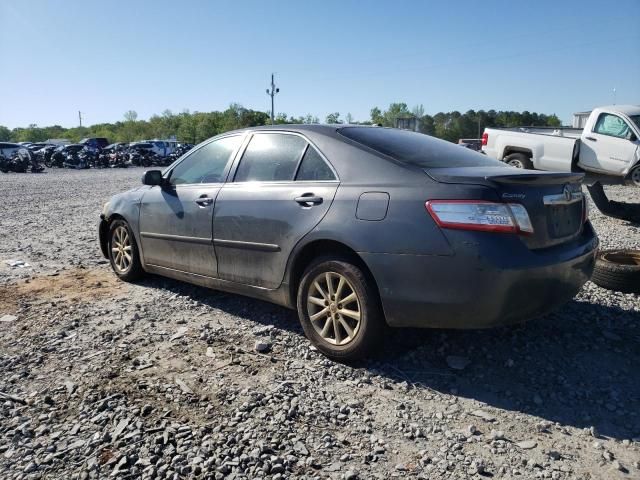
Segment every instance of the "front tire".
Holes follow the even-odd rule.
[[[378,295],[374,286],[361,269],[346,259],[336,259],[322,258],[311,264],[306,270],[298,287],[297,304],[298,315],[306,335],[313,345],[330,359],[341,362],[350,362],[365,358],[380,342],[386,325],[383,316]]]
[[[140,279],[144,273],[141,265],[138,248],[132,231],[127,222],[123,220],[118,219],[111,222],[109,230],[109,236],[108,249],[110,264],[115,274],[121,279],[125,281],[130,282]]]
[[[530,158],[525,155],[521,153],[513,153],[504,158],[504,162],[513,167],[523,169],[534,169],[533,163]]]
[[[628,178],[634,186],[640,187],[640,165],[635,167],[634,167],[629,174]]]

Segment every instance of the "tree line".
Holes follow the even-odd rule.
[[[130,142],[136,140],[157,138],[162,139],[176,137],[179,141],[194,144],[221,133],[235,129],[270,124],[270,113],[245,108],[238,104],[231,104],[225,111],[191,112],[187,110],[177,114],[167,110],[146,120],[138,120],[136,111],[131,110],[124,113],[122,121],[79,127],[65,128],[58,125],[43,127],[32,124],[25,128],[21,127],[10,129],[0,125],[0,141],[20,142],[24,141],[39,142],[60,137],[75,142],[85,137],[105,137],[114,142]],[[560,126],[561,122],[555,114],[550,115],[527,112],[470,110],[464,113],[456,111],[438,113],[432,116],[425,113],[422,105],[409,109],[406,103],[393,103],[385,110],[375,107],[371,109],[369,120],[357,122],[349,112],[343,118],[339,112],[333,112],[326,116],[325,123],[336,124],[342,123],[396,127],[398,119],[417,119],[417,131],[454,142],[461,138],[477,138],[485,127],[542,126]],[[275,124],[320,123],[319,117],[310,114],[298,117],[288,116],[283,112],[275,116]]]

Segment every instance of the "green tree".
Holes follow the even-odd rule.
[[[11,140],[11,131],[9,128],[0,125],[0,141],[7,141]]]
[[[338,124],[342,123],[339,112],[335,112],[327,115],[326,118],[325,122],[328,124]]]
[[[381,111],[378,107],[373,107],[370,112],[371,123],[381,125],[384,123],[384,118]]]
[[[309,113],[304,118],[303,123],[308,124],[316,124],[320,123],[318,117],[313,115]]]

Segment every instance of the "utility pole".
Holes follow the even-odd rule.
[[[616,102],[616,89],[614,86],[613,91],[613,103],[615,106]]]
[[[271,79],[271,89],[266,89],[266,93],[271,97],[271,122],[272,126],[275,122],[274,117],[274,97],[278,92],[279,94],[279,88],[276,88],[274,81],[274,75],[272,72]]]
[[[82,112],[80,111],[78,111],[79,122],[79,126],[82,127]]]

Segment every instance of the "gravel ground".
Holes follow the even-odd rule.
[[[0,330],[0,478],[337,478],[512,478],[593,479],[640,478],[640,298],[607,291],[589,283],[575,299],[553,314],[520,326],[476,332],[404,330],[393,332],[377,359],[352,367],[331,363],[309,346],[293,312],[262,302],[151,276],[136,286],[117,281],[98,251],[95,226],[102,204],[114,193],[139,184],[141,169],[99,171],[49,171],[45,174],[0,174]],[[604,217],[592,208],[592,218],[604,246],[640,247],[639,227]],[[609,187],[615,199],[640,199],[640,188]]]

